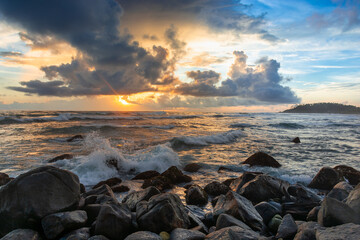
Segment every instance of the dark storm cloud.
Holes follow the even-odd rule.
[[[20,52],[8,51],[1,51],[0,53],[0,57],[9,57],[20,56],[24,55]]]
[[[282,86],[281,83],[286,80],[279,73],[280,64],[275,60],[264,58],[260,59],[254,69],[247,66],[247,57],[243,51],[234,51],[235,61],[231,67],[229,73],[230,78],[227,79],[218,86],[219,76],[216,72],[210,71],[198,72],[188,72],[188,77],[195,79],[190,83],[183,83],[174,90],[179,94],[201,97],[208,97],[212,96],[225,97],[238,97],[252,99],[263,102],[276,103],[297,103],[301,101],[290,88]]]

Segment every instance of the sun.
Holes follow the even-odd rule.
[[[130,103],[125,100],[124,97],[125,96],[119,96],[118,100],[121,104],[125,105],[129,105]]]

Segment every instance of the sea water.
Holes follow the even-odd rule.
[[[202,167],[198,173],[188,173],[193,177],[194,181],[202,186],[214,180],[219,181],[238,176],[243,171],[261,171],[293,183],[308,184],[321,167],[344,164],[360,170],[360,115],[320,114],[249,113],[206,113],[146,112],[68,112],[46,111],[9,111],[0,113],[0,172],[4,172],[14,177],[33,168],[45,165],[52,165],[75,172],[85,186],[90,187],[100,181],[117,176],[125,180],[130,179],[137,173],[148,170],[164,171],[171,166],[182,167],[189,163],[199,163]],[[278,169],[263,167],[251,167],[240,164],[256,151],[263,151],[274,157],[283,166]],[[49,159],[65,153],[73,154],[73,159],[60,160],[54,163],[48,163]],[[85,139],[68,142],[67,139],[80,133]],[[116,159],[118,169],[107,164],[107,159]],[[302,143],[296,144],[290,140],[298,136]],[[222,165],[233,171],[217,171]]]

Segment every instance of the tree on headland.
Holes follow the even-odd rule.
[[[336,103],[315,103],[311,104],[304,104],[296,105],[291,108],[284,111],[282,112],[285,113],[329,113],[350,114],[360,114],[360,108],[352,105],[347,105]]]

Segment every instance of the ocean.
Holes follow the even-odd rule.
[[[148,170],[164,171],[169,167],[174,165],[180,168],[189,163],[198,163],[203,167],[196,173],[188,173],[201,187],[212,181],[221,181],[238,176],[243,171],[261,171],[293,183],[308,184],[321,167],[343,164],[360,169],[360,115],[318,114],[252,113],[211,113],[157,112],[70,112],[48,111],[2,111],[0,115],[0,172],[4,172],[14,177],[33,168],[45,165],[53,165],[76,173],[84,185],[89,188],[100,181],[116,176],[126,180],[130,180],[137,173]],[[251,167],[240,164],[258,150],[269,154],[283,165],[278,169],[264,167]],[[72,154],[73,158],[58,161],[54,163],[47,163],[50,159],[65,153]],[[118,169],[106,164],[107,159],[117,159]],[[140,186],[132,181],[124,181],[135,191]],[[79,134],[85,137],[68,143],[67,139]],[[290,140],[298,136],[302,143],[296,144]],[[232,169],[230,171],[217,171],[222,166]]]

